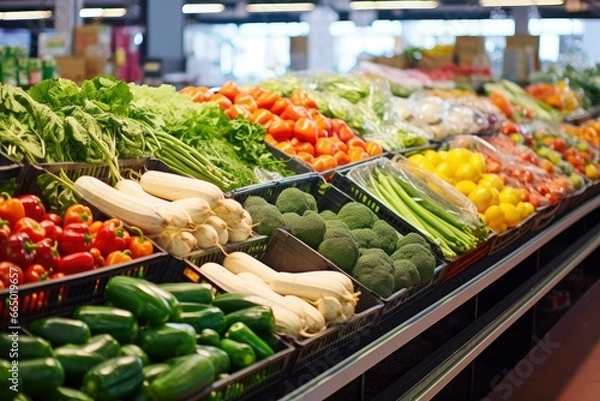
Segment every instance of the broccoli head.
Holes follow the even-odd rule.
[[[392,268],[378,255],[372,252],[371,254],[363,255],[359,258],[355,266],[351,271],[351,275],[365,286],[379,295],[384,298],[386,298],[392,294],[395,288],[393,272]]]
[[[385,263],[390,269],[391,271],[394,262],[392,258],[380,248],[373,248],[367,249],[363,248],[361,249],[360,250],[360,256],[370,255],[373,254],[377,256],[377,257],[381,259],[382,263]]]
[[[391,256],[394,261],[404,259],[411,261],[416,266],[421,278],[421,282],[429,281],[433,277],[436,261],[430,250],[419,244],[408,244],[399,249]]]
[[[290,212],[282,214],[285,224],[286,227],[290,227],[290,226],[295,224],[302,217],[298,215],[298,214]]]
[[[248,211],[251,215],[252,221],[258,223],[258,226],[254,230],[259,234],[269,236],[275,228],[282,228],[285,223],[281,214],[275,206],[270,204],[267,204],[262,206],[253,206]]]
[[[305,211],[309,210],[318,211],[316,201],[313,196],[294,187],[290,188],[287,188],[280,193],[276,200],[275,204],[281,213],[295,212],[299,215],[303,215]]]
[[[409,288],[416,285],[420,283],[420,275],[418,270],[414,264],[410,261],[405,259],[399,259],[393,262],[393,271],[395,287],[395,292],[403,288]]]
[[[325,221],[314,211],[307,211],[304,215],[300,216],[296,219],[292,218],[289,225],[287,227],[290,232],[299,239],[314,249],[317,249],[323,240],[326,229]]]
[[[243,205],[244,209],[247,209],[253,206],[262,206],[268,204],[268,203],[264,198],[257,196],[250,196],[244,201]]]
[[[374,247],[380,248],[384,251],[390,256],[396,249],[396,245],[398,238],[398,234],[396,230],[390,225],[386,222],[382,220],[377,220],[373,226],[372,230],[377,236],[377,240],[371,245]]]
[[[329,228],[329,226],[325,232],[324,239],[335,238],[345,237],[350,239],[356,243],[356,242],[352,233],[347,227],[333,227]]]
[[[405,245],[412,244],[418,244],[422,245],[428,249],[432,249],[431,248],[429,244],[425,238],[422,235],[412,232],[397,240],[396,249],[400,249],[401,248]]]
[[[348,272],[354,267],[359,257],[359,249],[354,240],[348,236],[342,236],[340,237],[331,237],[324,240],[318,247],[318,252],[337,266],[343,270]]]
[[[327,229],[328,230],[336,227],[343,228],[349,231],[349,230],[347,226],[345,223],[339,220],[325,220],[326,225]]]
[[[359,248],[367,248],[367,249],[376,247],[373,244],[377,242],[378,238],[377,234],[372,230],[367,228],[363,228],[361,229],[357,229],[351,230],[351,232],[357,242]]]
[[[364,228],[372,228],[374,224],[378,219],[371,209],[361,203],[355,202],[350,202],[343,206],[338,213],[338,218],[346,224],[350,230]]]
[[[329,221],[337,221],[338,217],[337,214],[330,210],[325,210],[319,213],[324,220]]]

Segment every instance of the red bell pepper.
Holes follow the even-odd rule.
[[[90,234],[89,227],[86,223],[72,223],[64,226],[63,234],[59,243],[59,249],[64,254],[68,254],[80,252],[86,252],[90,250],[93,239],[92,235]]]
[[[24,217],[19,219],[13,227],[13,232],[16,233],[22,232],[28,234],[32,242],[36,242],[40,241],[46,237],[46,232],[44,228],[37,221],[32,218],[28,217]]]
[[[8,239],[4,241],[0,247],[0,255],[2,256],[2,260],[14,263],[19,266],[28,266],[34,262],[36,249],[36,245],[31,240],[27,233],[22,232],[11,235]]]
[[[47,220],[52,221],[55,225],[59,226],[61,226],[63,225],[63,221],[62,217],[54,213],[45,213],[42,219],[42,221]]]
[[[131,253],[132,259],[135,259],[150,255],[154,252],[154,250],[152,242],[146,238],[141,230],[135,227],[133,227],[130,229],[135,235],[131,237],[131,240],[129,244],[128,249]]]
[[[53,221],[49,220],[44,220],[39,224],[45,229],[46,233],[46,238],[48,238],[56,242],[59,242],[62,238],[63,232],[63,228],[59,225],[55,224]]]
[[[58,251],[58,243],[49,238],[47,238],[36,243],[37,248],[36,251],[35,262],[43,266],[47,269],[54,269],[59,261],[60,259],[60,255]]]
[[[12,233],[9,221],[1,219],[0,220],[0,241],[5,240],[9,237],[10,237],[11,233]]]
[[[98,231],[93,242],[93,247],[99,249],[102,254],[107,255],[116,251],[122,251],[126,249],[130,240],[130,236],[126,229],[123,227],[123,223],[118,219],[111,219],[105,222],[104,222]]]
[[[6,220],[10,222],[11,227],[21,218],[25,217],[25,210],[23,204],[16,198],[10,198],[8,195],[4,194],[5,198],[4,200],[0,201],[0,219]]]
[[[91,248],[90,251],[94,259],[94,264],[96,268],[103,267],[105,266],[105,260],[101,252],[96,248]]]
[[[80,204],[76,204],[69,207],[65,213],[64,220],[64,226],[74,223],[84,223],[89,226],[93,223],[93,215],[90,208],[86,206]]]
[[[40,264],[33,264],[24,270],[24,283],[31,283],[36,282],[43,281],[47,279],[49,275],[49,271],[45,267]]]
[[[46,213],[45,207],[41,200],[38,196],[31,194],[27,194],[16,197],[22,204],[24,208],[26,217],[29,217],[37,221],[41,221]]]
[[[90,252],[76,252],[63,257],[59,260],[56,271],[60,273],[64,273],[65,275],[69,275],[83,272],[90,271],[95,269],[94,258]]]
[[[0,264],[0,281],[4,286],[4,288],[10,288],[11,284],[18,285],[24,282],[24,275],[22,269],[17,265],[11,262],[6,261],[2,261]]]
[[[128,249],[124,251],[116,251],[109,254],[106,259],[106,266],[114,265],[115,264],[124,263],[128,262],[132,260],[131,253]]]
[[[57,273],[52,273],[49,277],[49,279],[53,279],[52,280],[56,279],[60,279],[66,277],[66,275],[64,273],[60,272],[55,272]]]

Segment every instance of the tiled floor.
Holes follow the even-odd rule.
[[[600,401],[600,284],[596,284],[540,342],[539,346],[530,352],[496,388],[485,400],[490,401]]]

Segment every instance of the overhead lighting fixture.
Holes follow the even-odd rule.
[[[271,12],[279,12],[283,13],[288,12],[306,12],[314,10],[316,4],[308,2],[299,2],[297,3],[255,3],[246,5],[246,11],[251,13],[254,12],[258,13],[260,12],[264,13]]]
[[[84,8],[80,10],[79,16],[82,18],[119,18],[124,17],[127,13],[127,9],[123,8]]]
[[[225,10],[225,5],[218,3],[214,3],[194,4],[191,3],[183,5],[182,10],[183,14],[193,14],[214,13],[219,13]]]
[[[514,7],[527,6],[525,7],[534,6],[559,6],[564,4],[564,0],[480,0],[480,5],[484,7]]]
[[[434,9],[440,4],[435,0],[407,0],[385,1],[363,1],[359,0],[350,2],[350,8],[354,10],[390,10],[413,9]]]
[[[10,21],[25,20],[34,20],[47,19],[51,18],[53,14],[52,11],[46,10],[41,10],[37,11],[31,10],[33,11],[20,11],[0,12],[0,20]]]

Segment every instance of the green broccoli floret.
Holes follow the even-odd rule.
[[[313,196],[294,187],[290,188],[287,188],[280,193],[275,202],[276,207],[283,213],[293,212],[299,215],[303,215],[306,210],[312,210],[318,212],[316,200]]]
[[[326,221],[337,221],[338,217],[337,214],[330,210],[325,210],[319,213],[322,218]]]
[[[285,224],[286,227],[290,227],[292,225],[296,224],[299,219],[302,217],[298,215],[298,214],[290,212],[282,214]]]
[[[314,249],[317,249],[323,240],[326,229],[325,221],[314,211],[307,211],[297,219],[292,219],[287,227],[290,232],[299,239]]]
[[[325,220],[326,225],[327,229],[328,230],[336,227],[343,228],[349,231],[349,230],[346,224],[343,222],[339,220]]]
[[[355,267],[351,271],[352,276],[368,288],[384,298],[389,297],[394,291],[395,285],[392,270],[382,258],[374,253],[361,256],[358,260]]]
[[[350,202],[343,206],[338,213],[338,218],[345,223],[351,230],[363,228],[372,228],[374,224],[379,218],[365,205],[355,202]]]
[[[425,238],[422,235],[412,232],[397,240],[396,249],[400,249],[401,248],[405,245],[412,244],[418,244],[422,245],[428,249],[430,250],[431,248],[429,244]]]
[[[430,280],[433,277],[436,261],[430,250],[419,244],[408,244],[399,249],[391,256],[395,261],[401,259],[406,259],[412,262],[416,266],[421,278],[421,282],[425,282]]]
[[[327,228],[326,233],[325,231],[324,239],[334,238],[338,238],[342,237],[350,239],[356,243],[356,242],[352,233],[347,227],[330,227],[332,228]]]
[[[375,248],[374,243],[377,242],[378,238],[377,234],[373,230],[366,228],[358,229],[351,230],[351,232],[357,242],[359,248]]]
[[[323,240],[323,241],[318,248],[318,252],[337,266],[343,270],[348,272],[354,267],[359,257],[359,249],[354,240],[348,236],[342,236],[338,237],[331,237]]]
[[[248,211],[251,215],[253,223],[254,222],[259,224],[254,230],[259,234],[269,236],[275,228],[282,228],[285,223],[281,213],[279,211],[274,205],[267,204],[262,206],[253,206]]]
[[[359,250],[361,256],[373,254],[380,258],[385,264],[389,266],[390,270],[392,269],[394,261],[393,260],[390,256],[381,249],[379,248],[373,248],[367,249],[363,248]]]
[[[244,201],[243,205],[243,209],[247,209],[254,206],[262,206],[268,204],[268,203],[264,198],[257,196],[250,196]]]
[[[395,292],[403,288],[409,288],[416,285],[420,283],[420,275],[418,270],[414,264],[410,261],[405,259],[399,259],[393,262],[393,271],[395,287]]]
[[[378,236],[377,240],[371,245],[374,247],[380,248],[384,251],[390,256],[396,249],[396,245],[398,238],[398,233],[391,225],[386,222],[382,220],[377,220],[373,226],[372,230]]]

